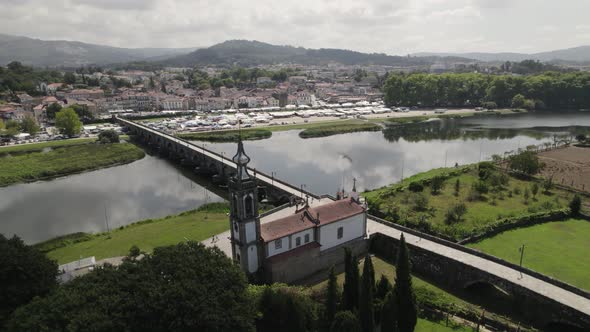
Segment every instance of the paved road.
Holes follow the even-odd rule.
[[[553,299],[565,305],[575,309],[587,315],[590,315],[590,300],[586,298],[544,281],[523,273],[521,279],[521,273],[511,268],[477,256],[410,234],[404,233],[407,243],[420,248],[445,256],[487,272],[549,298]],[[369,219],[367,223],[368,230],[368,234],[379,233],[398,239],[401,237],[402,231],[377,222],[373,220]]]

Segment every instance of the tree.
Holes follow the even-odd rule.
[[[344,310],[349,310],[354,311],[358,309],[359,297],[359,276],[358,263],[356,257],[352,253],[351,249],[347,247],[345,250],[345,278],[343,286],[343,293],[342,306]]]
[[[434,176],[436,177],[432,178],[431,186],[432,194],[435,195],[439,194],[442,189],[443,189],[444,185],[444,177],[440,176]]]
[[[57,112],[61,111],[62,107],[60,104],[56,103],[51,103],[53,104],[48,105],[46,109],[46,114],[48,119],[55,119],[55,116]]]
[[[533,199],[536,199],[536,196],[539,190],[539,186],[537,182],[534,182],[531,188],[532,196],[533,194]]]
[[[445,223],[450,225],[451,224],[457,223],[461,221],[463,216],[465,215],[467,211],[467,206],[463,203],[459,203],[452,206],[452,207],[448,209],[445,215]]]
[[[82,127],[82,123],[80,122],[79,118],[74,109],[70,108],[66,108],[56,113],[56,127],[59,128],[60,132],[70,137],[76,135],[80,133]]]
[[[247,280],[241,269],[218,248],[206,248],[200,243],[188,242],[172,246],[155,248],[152,254],[148,254],[140,260],[126,260],[117,268],[107,265],[63,285],[45,298],[37,298],[15,312],[8,326],[8,331],[78,331],[82,330],[101,331],[253,331],[256,314],[254,299],[247,291]]]
[[[553,187],[553,178],[551,177],[544,179],[542,183],[544,191],[544,194],[549,194],[551,190]]]
[[[528,204],[528,201],[530,197],[530,192],[528,187],[525,187],[525,189],[523,195],[525,204]]]
[[[16,236],[9,239],[0,234],[0,300],[0,329],[1,331],[8,318],[17,307],[24,305],[37,296],[44,296],[57,287],[57,283],[56,279],[58,272],[57,264],[53,261],[48,259],[45,255],[34,248],[25,244],[21,239]]]
[[[40,131],[40,127],[39,126],[34,118],[30,116],[26,116],[22,121],[20,125],[21,131],[24,132],[31,134],[29,135],[34,135]]]
[[[373,265],[369,254],[367,254],[365,258],[361,282],[359,310],[359,316],[363,332],[368,332],[374,331],[375,327],[374,314],[374,288],[375,286]]]
[[[539,159],[535,153],[531,151],[525,151],[513,156],[510,156],[509,161],[509,166],[512,170],[529,175],[534,175],[538,173],[545,165],[539,161]]]
[[[457,178],[455,184],[454,190],[454,194],[457,198],[459,196],[460,192],[460,182],[459,178]]]
[[[314,324],[317,319],[316,315],[317,305],[311,298],[306,295],[301,293],[298,288],[292,289],[287,286],[279,284],[268,286],[266,285],[258,304],[258,310],[263,315],[257,322],[257,332],[286,331],[298,332],[301,331],[310,331],[314,330]]]
[[[381,313],[380,315],[381,319],[381,332],[398,332],[398,321],[399,313],[397,305],[398,302],[396,297],[396,293],[392,289],[386,296],[383,303]]]
[[[573,215],[577,215],[580,213],[581,207],[581,199],[579,195],[577,193],[572,199],[570,202],[569,206],[571,214]]]
[[[516,94],[512,99],[511,103],[511,107],[516,108],[522,108],[525,106],[526,98],[521,94]]]
[[[71,72],[68,72],[64,74],[64,83],[69,84],[75,84],[76,82],[76,78],[75,74]]]
[[[94,119],[94,115],[90,111],[87,106],[83,105],[74,104],[70,106],[70,108],[75,109],[74,110],[78,116],[82,121],[85,121]]]
[[[327,287],[327,291],[325,309],[325,317],[326,321],[330,326],[333,321],[337,310],[339,300],[338,291],[338,285],[336,275],[333,266],[330,271],[328,283]]]
[[[141,253],[141,252],[138,246],[134,245],[130,248],[128,256],[133,259],[137,258]]]
[[[586,135],[582,134],[580,134],[575,137],[575,138],[578,142],[583,143],[585,142],[587,138]]]
[[[359,321],[355,314],[350,311],[341,311],[336,314],[333,324],[330,329],[330,332],[365,332],[361,328]]]
[[[395,293],[396,307],[398,312],[397,319],[397,325],[400,332],[413,332],[417,322],[417,310],[416,301],[412,285],[411,266],[408,249],[406,243],[404,235],[402,234],[400,241],[396,263],[396,277],[393,292]]]
[[[112,130],[106,130],[99,133],[98,137],[98,141],[103,144],[114,143],[118,143],[121,141],[117,132],[111,129]]]
[[[381,275],[381,277],[378,284],[377,284],[375,296],[378,300],[379,299],[383,300],[392,289],[393,286],[392,286],[390,282],[385,275]]]

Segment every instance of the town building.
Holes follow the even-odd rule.
[[[274,220],[267,220],[262,224],[258,211],[256,179],[248,173],[247,165],[250,160],[244,150],[243,143],[239,141],[238,150],[233,159],[237,166],[236,174],[229,180],[230,200],[230,220],[232,256],[245,272],[266,282],[292,282],[299,281],[326,270],[332,266],[342,264],[344,253],[343,248],[348,247],[357,255],[366,251],[366,235],[367,219],[366,206],[361,203],[355,189],[349,197],[334,200],[324,199],[311,204],[308,198],[301,204],[284,208]]]

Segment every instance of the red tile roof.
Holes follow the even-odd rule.
[[[314,227],[320,227],[327,224],[338,221],[363,213],[365,210],[362,206],[350,199],[344,199],[328,203],[317,207],[298,210],[298,212],[289,216],[266,223],[261,225],[261,236],[264,241],[267,242]],[[319,212],[319,224],[316,220]]]

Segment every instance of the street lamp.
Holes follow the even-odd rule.
[[[522,244],[522,247],[519,248],[520,254],[520,268],[521,268],[520,272],[520,276],[521,278],[523,277],[522,272],[522,265],[524,252],[525,248],[525,244]]]
[[[276,174],[276,172],[272,171],[271,174],[271,186],[275,187],[274,186],[274,177]]]

